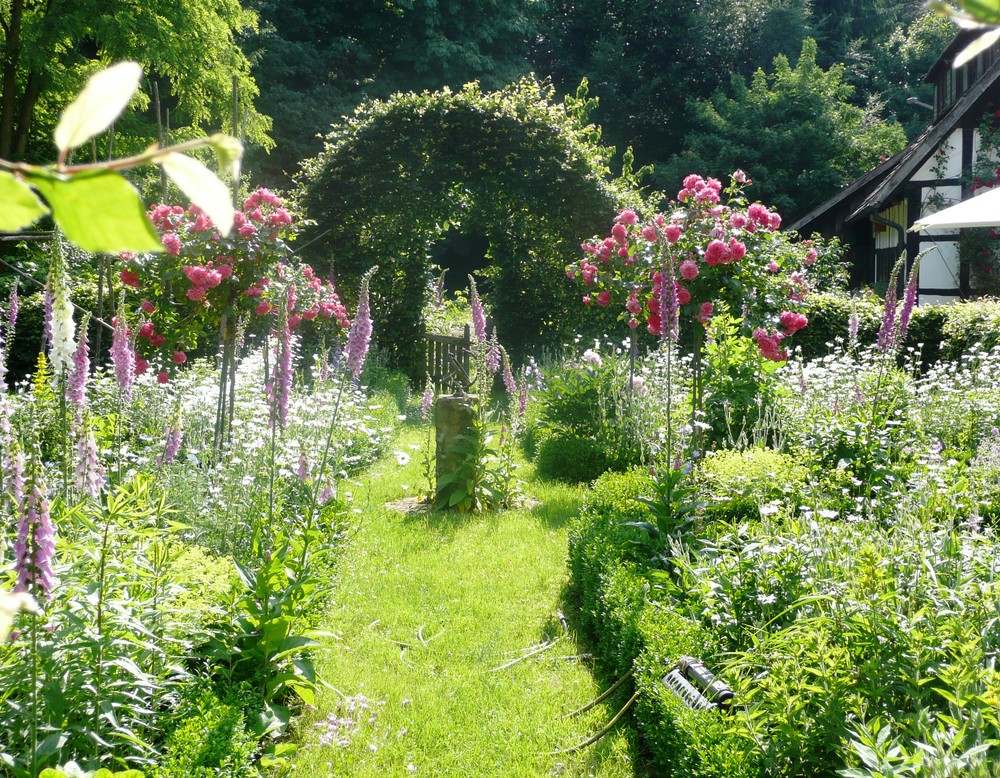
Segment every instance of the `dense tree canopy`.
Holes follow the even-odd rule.
[[[145,0],[140,3],[123,0],[77,0],[73,2],[10,0],[0,6],[0,157],[24,157],[46,160],[52,157],[50,133],[60,110],[77,92],[88,75],[113,61],[132,59],[142,64],[146,73],[145,103],[151,94],[150,84],[158,80],[165,105],[172,109],[172,126],[199,129],[231,128],[233,81],[235,76],[245,107],[247,137],[253,142],[268,144],[269,120],[251,107],[258,90],[250,74],[250,64],[237,42],[236,35],[255,26],[257,17],[234,0]],[[140,141],[144,146],[153,139],[148,132]]]
[[[772,74],[758,69],[749,84],[734,76],[729,94],[721,93],[692,107],[699,124],[689,137],[687,150],[674,163],[677,173],[691,168],[719,175],[740,166],[755,180],[754,196],[774,204],[788,218],[800,215],[905,146],[905,137],[900,124],[883,122],[873,108],[860,108],[848,102],[854,88],[844,82],[843,65],[824,70],[816,63],[817,45],[811,38],[806,40],[794,69],[782,54],[775,58]]]
[[[259,34],[250,37],[245,44],[255,60],[254,72],[261,87],[260,109],[274,118],[277,149],[268,157],[255,153],[251,164],[270,181],[288,183],[281,173],[294,173],[300,160],[318,153],[322,146],[319,135],[327,132],[331,124],[367,99],[385,99],[395,92],[433,90],[446,86],[456,89],[473,80],[490,90],[510,83],[531,70],[525,55],[533,27],[529,14],[535,4],[527,0],[418,0],[373,3],[368,0],[342,0],[333,4],[322,0],[252,0],[261,20]]]

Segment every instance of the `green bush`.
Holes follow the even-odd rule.
[[[804,360],[819,358],[831,352],[838,339],[847,341],[849,333],[849,322],[851,315],[856,313],[859,319],[858,338],[859,343],[874,343],[881,323],[882,303],[873,296],[856,297],[840,294],[826,293],[807,296],[805,313],[809,322],[807,327],[796,333],[795,340]]]
[[[624,471],[645,461],[647,447],[640,431],[644,425],[639,423],[639,399],[629,389],[629,370],[625,360],[614,356],[587,352],[585,360],[567,362],[547,374],[546,388],[537,394],[537,428],[533,436],[537,446],[538,473],[542,477],[571,482],[590,481],[608,470]]]
[[[638,560],[641,556],[631,542],[637,536],[634,529],[624,526],[626,522],[644,521],[649,519],[649,510],[635,499],[641,496],[650,496],[651,492],[648,476],[640,471],[633,471],[623,474],[607,474],[596,481],[579,516],[575,519],[570,529],[569,542],[570,589],[577,601],[583,626],[591,637],[596,636],[599,628],[599,599],[606,584],[605,579],[611,569],[626,560]]]
[[[537,447],[535,462],[538,475],[544,479],[575,483],[592,481],[607,471],[615,468],[616,463],[603,444],[596,440],[558,433],[551,433],[543,438]]]
[[[153,778],[249,778],[258,774],[253,765],[258,739],[247,730],[240,703],[220,700],[208,689],[201,687],[181,705],[168,734],[163,756],[153,774]]]
[[[648,475],[637,470],[622,474],[608,473],[597,481],[571,531],[569,544],[572,592],[578,597],[582,624],[593,641],[609,678],[618,679],[632,667],[635,671],[635,688],[640,692],[635,709],[635,721],[657,775],[693,776],[750,774],[737,769],[745,749],[734,749],[728,723],[715,712],[690,712],[660,683],[662,678],[685,654],[698,657],[713,665],[720,652],[711,634],[688,616],[654,598],[663,597],[661,579],[647,576],[643,548],[634,542],[638,534],[625,523],[649,520],[649,510],[635,498],[651,494]],[[720,765],[717,772],[710,771],[703,765]]]
[[[764,448],[755,448],[744,451],[722,451],[708,454],[698,471],[701,498],[704,502],[706,518],[735,522],[759,518],[761,504],[783,502],[794,508],[801,504],[809,474],[808,468],[803,465],[800,457]]]
[[[1000,300],[992,299],[985,299],[977,301],[957,303],[946,307],[946,318],[943,324],[940,352],[941,360],[957,361],[967,354],[972,353],[974,344],[979,344],[979,350],[990,350],[1000,342]]]
[[[639,695],[636,703],[634,719],[650,756],[650,765],[654,775],[697,778],[701,776],[726,776],[732,778],[759,775],[754,754],[742,746],[738,739],[740,734],[732,719],[716,711],[692,710],[685,706],[662,682],[663,677],[676,666],[682,656],[699,657],[712,670],[718,670],[720,663],[719,645],[711,634],[691,619],[666,606],[653,601],[643,612],[639,627],[643,649],[635,659],[635,682]]]

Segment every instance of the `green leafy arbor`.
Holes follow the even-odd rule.
[[[377,263],[382,269],[371,281],[378,340],[392,363],[422,381],[422,307],[429,290],[429,248],[450,229],[475,229],[489,238],[488,267],[482,274],[499,336],[516,360],[538,346],[557,343],[578,324],[570,313],[580,300],[564,274],[565,265],[577,257],[581,238],[598,232],[622,203],[638,201],[630,153],[626,153],[621,177],[612,181],[608,167],[612,150],[599,144],[600,132],[585,120],[595,101],[586,99],[586,86],[560,104],[552,102],[553,90],[529,78],[501,90],[484,94],[475,83],[458,92],[405,93],[383,102],[368,102],[329,134],[324,152],[307,164],[303,214],[315,223],[304,236],[302,253],[317,267],[329,264],[340,290],[355,286],[362,273]]]

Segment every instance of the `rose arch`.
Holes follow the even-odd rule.
[[[586,98],[586,86],[560,104],[552,102],[553,90],[529,78],[499,91],[485,94],[473,83],[459,92],[400,94],[387,101],[367,103],[333,130],[321,155],[305,164],[303,215],[314,223],[303,237],[303,252],[317,267],[330,266],[340,290],[352,289],[365,270],[376,264],[381,268],[372,281],[372,303],[377,322],[377,337],[392,364],[422,379],[422,308],[429,292],[430,248],[450,230],[470,231],[488,240],[487,266],[480,275],[500,338],[515,358],[541,346],[559,343],[580,322],[578,293],[565,277],[564,267],[579,255],[581,240],[600,231],[623,201],[636,201],[630,154],[626,154],[622,176],[612,181],[608,167],[611,149],[599,145],[599,131],[585,121],[593,101]]]

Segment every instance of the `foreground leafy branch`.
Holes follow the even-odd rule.
[[[12,232],[23,229],[49,214],[69,240],[90,252],[143,252],[164,250],[154,228],[146,216],[146,209],[137,189],[122,176],[120,171],[157,163],[189,199],[203,209],[224,236],[231,230],[235,213],[227,185],[201,162],[186,153],[206,146],[214,149],[222,168],[237,180],[243,148],[238,139],[221,133],[167,147],[154,144],[140,154],[115,160],[76,165],[70,164],[72,152],[111,126],[134,96],[141,78],[141,68],[136,62],[122,62],[94,75],[77,98],[63,111],[53,137],[59,153],[55,165],[42,166],[0,159],[0,232]]]

